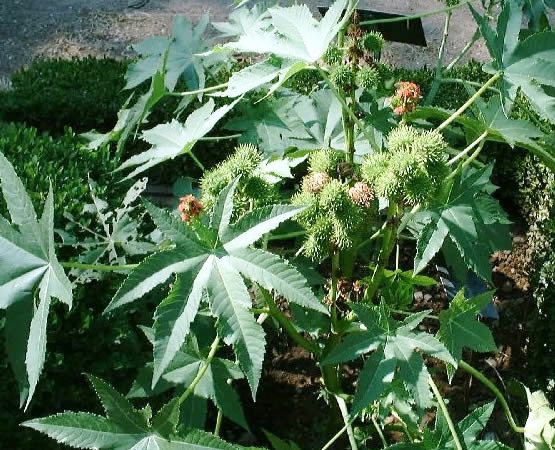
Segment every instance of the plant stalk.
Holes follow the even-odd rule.
[[[462,360],[458,362],[458,366],[464,370],[484,384],[495,396],[499,401],[507,419],[511,428],[515,433],[520,433],[521,435],[525,431],[524,427],[518,426],[514,419],[507,401],[504,396],[498,388],[484,375],[479,371],[469,364]]]
[[[386,226],[383,232],[382,243],[379,253],[378,262],[374,271],[370,284],[366,290],[364,300],[368,303],[372,302],[377,291],[382,281],[384,275],[384,271],[396,241],[397,227],[394,222],[398,205],[392,202],[389,206],[386,221]]]
[[[454,164],[457,161],[466,155],[477,146],[486,138],[488,134],[488,130],[486,130],[475,140],[470,144],[463,150],[451,159],[449,160],[447,164],[450,165]]]
[[[217,335],[211,345],[209,353],[206,359],[187,389],[183,393],[179,398],[178,402],[180,406],[188,397],[192,393],[193,393],[197,385],[201,380],[211,363],[218,349],[220,341],[220,337]]]
[[[318,71],[336,98],[337,98],[341,105],[343,110],[346,111],[353,121],[361,131],[372,147],[376,151],[380,151],[380,149],[375,141],[373,137],[368,131],[366,127],[362,122],[351,109],[347,104],[345,100],[339,91],[335,87],[329,78],[324,70],[317,66]]]
[[[444,13],[449,12],[464,6],[468,4],[476,2],[478,0],[468,0],[452,6],[434,10],[416,14],[407,16],[402,16],[390,18],[367,20],[369,21],[361,21],[359,25],[371,25],[385,23],[391,23],[409,21],[415,19],[422,18]]]
[[[470,97],[460,108],[441,124],[438,126],[437,131],[441,131],[449,125],[468,109],[482,94],[502,76],[502,72],[499,71],[492,76],[487,82]]]
[[[139,264],[131,264],[114,266],[110,265],[94,264],[87,264],[75,262],[60,262],[62,267],[72,269],[89,270],[104,271],[102,272],[118,271],[131,270],[137,267]]]
[[[349,414],[345,400],[341,397],[336,395],[335,397],[343,418],[346,428],[347,434],[351,448],[351,450],[358,450],[358,448],[354,434],[354,432],[350,421]]]
[[[386,449],[388,446],[387,442],[383,433],[374,415],[372,413],[371,418],[371,420],[373,425],[376,430],[381,441],[384,449]]]
[[[429,384],[437,400],[440,409],[447,423],[449,429],[453,438],[454,445],[457,450],[465,450],[465,448],[461,442],[456,428],[448,411],[447,407],[443,398],[437,386],[431,376],[429,378]]]
[[[214,434],[215,436],[219,436],[221,428],[223,415],[221,409],[218,408],[216,422],[213,435]]]
[[[260,286],[259,288],[268,307],[270,315],[277,320],[280,325],[297,345],[314,354],[318,357],[321,353],[319,346],[315,343],[303,337],[295,328],[290,319],[287,318],[277,306],[270,292]]]
[[[439,50],[438,55],[433,81],[429,92],[424,102],[424,105],[430,105],[434,100],[439,89],[441,84],[441,80],[443,72],[443,63],[445,52],[446,45],[449,33],[449,28],[452,15],[452,11],[450,9],[446,14],[445,22],[443,32],[442,39]]]
[[[171,92],[166,94],[166,95],[171,96],[183,97],[185,96],[211,92],[224,88],[228,86],[228,82],[226,82],[221,84],[192,91],[180,92]]]

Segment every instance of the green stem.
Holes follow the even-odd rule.
[[[430,375],[428,382],[437,400],[439,406],[453,438],[454,445],[457,450],[465,450],[465,448],[461,442],[457,431],[450,415],[447,408],[444,400],[437,386]]]
[[[273,235],[269,235],[268,237],[268,241],[279,240],[284,240],[299,237],[305,236],[307,231],[303,230],[299,230],[301,231],[298,231],[287,233]]]
[[[394,246],[396,239],[396,227],[394,220],[396,215],[397,205],[391,201],[386,220],[386,226],[383,233],[382,239],[382,243],[379,254],[377,264],[372,277],[371,282],[365,293],[365,301],[368,303],[372,302],[384,276],[384,271]]]
[[[452,15],[452,11],[448,11],[446,15],[442,39],[439,50],[438,55],[434,76],[433,82],[429,92],[424,102],[424,105],[429,105],[433,102],[441,84],[441,80],[443,71],[443,63],[446,45],[449,33],[449,28]]]
[[[394,309],[390,311],[393,313],[409,316],[414,314],[414,312],[405,311],[401,310]],[[432,315],[424,315],[424,317],[428,319],[439,320],[439,317]]]
[[[467,160],[463,162],[461,168],[464,168],[471,164],[478,156],[481,152],[484,146],[485,142],[485,140],[481,141],[478,147],[474,152]]]
[[[347,104],[345,100],[338,90],[335,87],[323,69],[317,67],[318,71],[334,95],[339,101],[344,111],[346,111],[353,121],[361,131],[375,151],[380,151],[380,149],[375,141],[373,137],[368,131],[366,127],[362,122],[351,109]]]
[[[360,25],[371,25],[385,23],[389,23],[402,22],[444,13],[449,12],[464,6],[468,4],[476,2],[478,0],[467,0],[456,5],[439,9],[416,14],[412,15],[389,18],[369,20],[360,22]]]
[[[105,271],[103,272],[118,271],[131,270],[137,267],[139,264],[131,264],[114,266],[110,265],[94,264],[88,264],[73,262],[60,262],[61,266],[65,268],[74,269],[86,270]]]
[[[338,274],[339,266],[339,253],[334,253],[331,258],[332,265],[331,272],[330,300],[331,304],[331,312],[332,328],[334,331],[337,327],[337,310],[336,306],[337,294]]]
[[[313,342],[306,339],[298,332],[292,323],[279,309],[274,300],[272,295],[264,288],[260,287],[260,291],[268,307],[270,315],[277,320],[280,325],[297,345],[314,354],[318,357],[321,353],[319,346]]]
[[[341,397],[336,395],[335,397],[343,418],[345,424],[348,437],[350,444],[352,450],[358,450],[358,447],[355,438],[353,429],[349,418],[349,414],[345,400]]]
[[[202,171],[205,171],[205,167],[203,165],[194,154],[191,150],[188,154]]]
[[[445,69],[447,71],[451,70],[466,54],[481,37],[480,27],[477,27],[474,33],[472,38],[463,48],[459,53],[451,62]],[[484,17],[488,18],[491,12],[492,7],[496,2],[492,0],[489,3],[484,15]]]
[[[201,380],[211,363],[218,349],[220,341],[220,337],[217,335],[211,345],[209,353],[206,360],[204,362],[197,373],[197,374],[188,387],[184,392],[179,398],[178,403],[181,405],[194,391],[197,385]]]
[[[437,128],[437,131],[441,131],[445,128],[455,120],[462,114],[492,85],[502,76],[502,72],[500,71],[492,76],[482,87],[478,90],[456,111]]]
[[[488,130],[486,130],[474,141],[470,144],[463,150],[451,159],[449,160],[447,164],[450,165],[454,164],[457,161],[466,155],[477,146],[486,138],[488,134]]]
[[[348,430],[350,423],[346,423],[327,443],[323,446],[321,450],[326,450],[330,449],[333,444],[339,439],[344,432]]]
[[[232,134],[234,135],[224,136],[220,136],[204,137],[197,139],[200,141],[215,141],[228,140],[235,139],[241,137],[241,134]]]
[[[464,361],[462,359],[457,366],[461,368],[477,379],[485,385],[495,396],[499,401],[508,421],[511,428],[514,432],[522,434],[525,431],[523,427],[518,426],[515,422],[509,406],[504,396],[498,388],[484,375],[479,371]]]
[[[221,409],[218,408],[217,416],[216,421],[214,432],[213,434],[216,436],[219,436],[221,428],[222,421],[223,415]]]
[[[221,84],[192,91],[180,92],[174,92],[166,93],[166,95],[171,96],[183,97],[185,96],[211,92],[221,89],[228,86],[228,82],[226,82]]]
[[[441,78],[439,81],[444,84],[465,84],[476,87],[480,88],[484,84],[477,82],[471,81],[458,78]],[[497,94],[501,93],[500,92],[497,88],[489,87],[488,86],[488,90],[493,92]]]
[[[384,435],[374,415],[372,413],[371,418],[371,420],[379,436],[382,443],[384,449],[388,447],[388,445]]]

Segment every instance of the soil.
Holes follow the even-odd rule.
[[[6,79],[16,70],[28,64],[35,58],[48,57],[70,58],[91,55],[100,57],[107,56],[119,58],[132,55],[131,44],[153,35],[169,34],[173,17],[177,14],[185,15],[195,23],[204,12],[209,12],[212,21],[224,21],[232,9],[230,0],[1,0],[0,5],[0,40],[1,44],[0,79]],[[422,19],[428,44],[427,48],[391,43],[384,53],[384,60],[406,67],[416,68],[434,65],[443,30],[444,15],[440,14]],[[445,5],[439,0],[360,0],[359,7],[388,12],[410,14],[438,9]],[[455,11],[451,24],[451,37],[446,46],[446,61],[450,61],[472,36],[476,27],[468,9],[464,7]],[[470,53],[470,57],[481,60],[487,57],[487,51],[480,41]],[[309,0],[308,3],[315,12],[317,5],[330,5],[330,0]]]

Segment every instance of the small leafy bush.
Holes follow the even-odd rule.
[[[119,110],[128,95],[122,90],[125,84],[124,75],[128,62],[111,59],[99,59],[88,57],[81,59],[64,60],[60,59],[35,61],[29,67],[16,72],[12,77],[10,90],[0,93],[0,120],[22,122],[41,130],[62,135],[66,126],[80,133],[91,129],[106,130],[111,128]]]
[[[84,204],[89,202],[90,194],[87,182],[88,177],[98,181],[105,187],[113,183],[112,188],[116,188],[112,195],[116,195],[125,188],[114,183],[120,179],[111,172],[117,167],[108,148],[102,147],[95,151],[87,150],[73,131],[67,129],[62,136],[52,137],[31,127],[14,123],[12,124],[0,124],[0,152],[10,159],[26,186],[33,203],[37,206],[45,200],[51,182],[55,193],[54,202],[57,225],[61,222],[63,214],[68,213],[77,216],[81,214]]]

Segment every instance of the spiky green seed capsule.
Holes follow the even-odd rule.
[[[357,72],[356,77],[356,82],[357,86],[365,90],[373,89],[378,86],[380,79],[380,75],[377,69],[370,67],[364,67]]]
[[[371,31],[364,36],[363,44],[365,49],[369,51],[376,52],[381,51],[385,42],[383,35],[379,32],[375,31]]]
[[[319,203],[322,209],[332,212],[338,213],[346,211],[350,205],[350,201],[346,186],[342,184],[339,180],[333,179],[326,185],[325,185],[320,194]]]
[[[234,153],[212,170],[206,171],[201,181],[202,197],[202,202],[207,208],[211,208],[214,204],[220,192],[224,188],[237,177],[240,176],[240,181],[236,192],[235,199],[236,212],[239,214],[245,210],[249,204],[253,203],[257,206],[271,203],[277,199],[277,192],[275,187],[256,175],[256,170],[261,161],[261,154],[256,147],[250,144],[242,144],[237,147]]]
[[[409,204],[414,204],[424,202],[433,196],[441,182],[447,174],[446,157],[444,151],[446,144],[441,134],[435,131],[421,131],[405,124],[401,125],[391,132],[387,139],[388,151],[371,155],[363,162],[361,170],[362,177],[370,184],[379,196],[389,198]]]
[[[333,66],[338,65],[342,62],[343,56],[343,51],[339,48],[335,46],[330,46],[326,51],[324,54],[323,59],[324,63],[330,66]]]
[[[350,91],[353,87],[355,82],[355,75],[353,71],[350,67],[343,65],[339,65],[334,67],[330,74],[330,79],[334,86],[338,89],[344,92]]]
[[[343,161],[343,154],[339,152],[329,149],[324,149],[311,153],[309,159],[309,167],[311,172],[316,173],[320,172],[325,173],[330,176],[335,176],[337,173],[337,168],[339,164]]]

